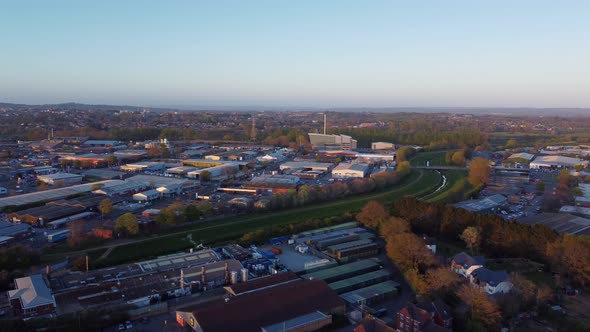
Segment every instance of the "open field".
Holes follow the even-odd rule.
[[[195,243],[202,243],[208,245],[213,245],[237,239],[246,232],[265,227],[282,225],[310,219],[340,215],[346,212],[356,212],[367,202],[371,200],[376,200],[388,203],[407,195],[420,196],[425,195],[436,189],[440,184],[441,178],[439,174],[433,171],[415,170],[399,184],[384,191],[359,196],[355,196],[300,208],[254,215],[234,217],[214,222],[192,225],[181,231],[177,229],[171,231],[171,233],[129,240],[125,243],[113,244],[77,252],[58,250],[46,253],[43,257],[44,261],[57,261],[69,256],[77,256],[86,253],[94,257],[100,257],[94,251],[101,250],[101,255],[107,247],[114,247],[110,254],[96,263],[102,266],[107,266],[165,254],[188,248],[194,246],[188,238],[189,234]]]
[[[447,166],[445,159],[446,151],[431,151],[427,152],[418,152],[410,161],[411,166],[426,166],[426,162],[430,160],[430,166]]]

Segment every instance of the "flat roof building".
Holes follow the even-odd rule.
[[[299,318],[302,322],[310,322],[310,319],[301,319],[305,315],[318,311],[325,315],[338,314],[343,314],[345,310],[345,302],[321,280],[296,280],[263,288],[253,292],[229,298],[228,300],[216,300],[177,310],[177,322],[182,326],[187,326],[197,332],[222,332],[229,331],[252,332],[259,332],[265,327],[271,331],[274,324],[286,322]]]
[[[30,317],[39,316],[55,312],[56,306],[56,301],[52,294],[51,290],[47,285],[42,275],[40,274],[14,279],[16,289],[8,291],[9,302],[15,316]]]
[[[310,142],[314,149],[323,150],[355,150],[357,147],[357,141],[350,136],[346,135],[330,135],[315,133],[309,133]]]
[[[317,171],[321,171],[328,172],[333,166],[333,164],[329,163],[309,162],[305,161],[301,161],[297,162],[293,161],[294,162],[286,162],[282,164],[279,166],[280,170],[295,169],[305,169]]]
[[[369,172],[369,165],[365,164],[355,163],[341,163],[335,167],[332,171],[332,176],[338,178],[363,178],[367,176]]]
[[[65,185],[80,184],[82,180],[82,176],[78,174],[66,173],[55,173],[53,174],[39,175],[36,179],[49,185]]]
[[[530,164],[530,169],[538,169],[561,168],[573,168],[579,165],[586,167],[589,165],[589,161],[577,158],[566,157],[562,156],[554,155],[548,156],[539,156],[534,159]]]

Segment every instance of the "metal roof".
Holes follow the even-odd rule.
[[[310,313],[281,322],[268,326],[262,327],[262,332],[277,332],[290,331],[293,329],[321,320],[329,316],[324,314],[319,311],[315,311]]]
[[[15,279],[15,285],[17,289],[8,291],[8,295],[11,300],[18,298],[20,299],[23,309],[33,308],[38,306],[52,304],[55,306],[55,300],[51,294],[51,290],[45,283],[41,274],[34,275]]]
[[[390,277],[391,273],[386,269],[379,270],[360,275],[349,278],[331,283],[329,285],[332,289],[338,292],[339,289],[345,288],[356,285],[362,285],[373,280]]]
[[[4,198],[0,198],[0,208],[13,205],[17,206],[44,201],[48,201],[65,198],[65,197],[91,191],[92,187],[98,184],[103,184],[103,188],[108,188],[125,182],[118,180],[107,180],[105,181],[76,185],[63,188],[54,189],[32,193],[23,194]]]
[[[369,268],[378,268],[380,265],[376,260],[372,259],[366,259],[347,264],[341,265],[331,268],[310,273],[303,275],[307,279],[311,278],[318,279],[329,279],[343,274],[352,272],[359,271]]]
[[[359,240],[348,242],[343,243],[330,246],[327,249],[330,251],[338,251],[347,249],[352,248],[362,247],[367,245],[370,244],[374,244],[372,240],[368,239],[362,239],[364,240]]]
[[[399,283],[389,280],[384,282],[363,288],[353,291],[341,294],[340,296],[346,301],[350,303],[356,303],[363,302],[372,298],[398,292]]]

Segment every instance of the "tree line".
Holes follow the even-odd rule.
[[[363,194],[381,190],[399,183],[404,178],[409,175],[411,171],[409,162],[400,162],[395,172],[384,172],[369,178],[360,178],[345,182],[336,182],[328,184],[318,185],[306,185],[302,186],[297,190],[293,189],[286,192],[278,193],[273,193],[269,202],[268,206],[261,206],[262,209],[269,208],[267,209],[275,210],[301,206],[332,200],[349,196]]]

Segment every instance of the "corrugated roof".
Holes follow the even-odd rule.
[[[366,259],[347,264],[341,265],[331,268],[310,273],[304,275],[303,277],[307,279],[311,278],[318,279],[328,279],[347,273],[373,268],[377,269],[380,265],[376,260],[372,259]]]
[[[346,301],[350,303],[358,303],[375,297],[397,292],[398,291],[399,283],[389,280],[387,281],[373,285],[353,291],[341,294],[341,297]]]

